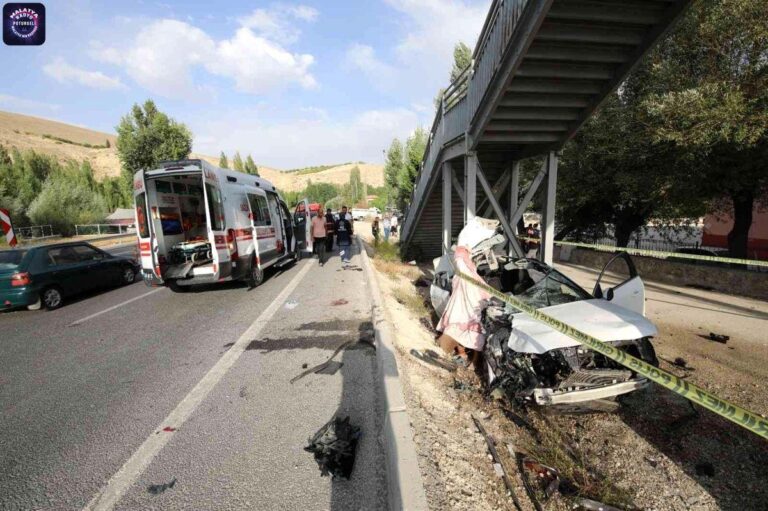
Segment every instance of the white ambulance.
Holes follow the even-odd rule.
[[[158,169],[136,172],[133,183],[137,232],[143,278],[146,284],[152,286],[166,285],[175,291],[186,291],[193,285],[244,279],[253,288],[263,281],[265,268],[274,265],[283,265],[297,260],[304,249],[312,251],[308,201],[304,200],[297,205],[292,215],[274,186],[263,178],[214,166],[203,160],[182,160],[161,163]]]

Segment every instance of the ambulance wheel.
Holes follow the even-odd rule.
[[[172,292],[177,293],[185,293],[189,291],[189,286],[182,286],[178,284],[175,280],[171,280],[173,281],[169,281],[168,285]]]
[[[246,281],[249,287],[253,288],[257,287],[264,282],[264,271],[257,265],[255,260],[252,260],[251,265]]]

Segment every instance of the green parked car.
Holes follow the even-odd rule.
[[[87,243],[81,242],[74,242],[0,251],[0,310],[22,307],[35,310],[43,306],[50,310],[55,309],[63,305],[65,299],[76,294],[104,287],[132,284],[135,280],[138,269],[137,263],[131,258],[114,256]]]

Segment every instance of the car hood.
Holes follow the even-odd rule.
[[[658,329],[647,319],[641,315],[602,299],[591,299],[543,308],[540,311],[560,321],[604,342],[632,340],[655,335]],[[539,354],[555,349],[577,346],[581,344],[574,339],[553,329],[545,324],[533,319],[525,313],[513,314],[512,329],[508,343],[509,347],[517,352]]]

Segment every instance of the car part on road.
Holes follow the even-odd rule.
[[[451,372],[455,372],[457,368],[456,364],[444,360],[431,350],[425,350],[423,353],[415,349],[411,349],[410,354],[420,361],[438,368]]]
[[[575,499],[574,505],[574,509],[578,510],[591,511],[622,511],[615,507],[611,506],[592,500],[580,497],[580,498]]]
[[[352,425],[348,416],[344,418],[335,417],[327,423],[310,438],[304,450],[314,454],[314,458],[320,468],[321,476],[330,476],[334,479],[349,479],[353,470],[357,443],[361,435],[360,428]]]
[[[360,337],[357,341],[348,341],[343,343],[337,347],[329,358],[324,362],[306,370],[291,379],[290,382],[292,384],[306,376],[312,373],[329,374],[333,374],[337,371],[331,373],[325,372],[329,366],[333,365],[333,359],[343,350],[355,344],[361,343],[366,344],[373,348],[375,351],[375,346],[374,341],[364,337]],[[302,367],[306,367],[305,363]],[[341,366],[335,369],[338,370]]]
[[[480,421],[472,414],[472,419],[477,429],[484,438],[488,447],[488,449],[494,463],[494,469],[500,471],[500,475],[517,510],[522,511],[522,506],[516,495],[514,487],[508,476],[501,459],[496,448],[496,443],[494,438],[489,435]]]
[[[718,334],[711,332],[710,331],[708,338],[713,341],[724,344],[726,344],[729,339],[730,341],[730,337],[726,335]]]
[[[172,488],[175,486],[177,479],[173,478],[170,482],[162,484],[156,485],[150,485],[147,489],[148,493],[155,495],[159,495],[167,490]]]

